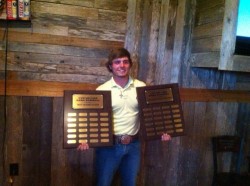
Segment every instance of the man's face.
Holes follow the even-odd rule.
[[[129,71],[131,66],[129,61],[128,57],[120,57],[122,58],[117,58],[112,61],[112,66],[111,64],[112,71],[114,76],[121,77],[125,77],[129,75]]]

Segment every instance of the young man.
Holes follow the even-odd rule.
[[[121,182],[122,186],[135,186],[140,164],[140,143],[138,139],[138,133],[140,128],[138,102],[137,100],[136,87],[147,86],[144,82],[132,78],[129,74],[132,65],[132,61],[130,57],[130,53],[124,48],[120,48],[111,51],[106,65],[108,69],[112,74],[112,78],[108,81],[97,88],[97,90],[106,90],[111,91],[112,103],[113,118],[114,146],[110,147],[102,147],[96,149],[96,164],[97,186],[110,186],[112,182],[113,177],[117,170],[119,171],[121,178]],[[162,141],[168,141],[172,138],[167,134],[162,134]],[[89,148],[88,144],[80,144],[78,148],[80,150],[85,150]]]

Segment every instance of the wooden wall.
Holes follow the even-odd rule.
[[[203,67],[216,68],[220,70],[233,71],[246,72],[250,72],[250,57],[245,55],[236,54],[235,50],[236,44],[238,15],[238,11],[239,5],[240,0],[213,0],[209,1],[205,0],[196,0],[196,10],[192,38],[191,65],[194,67]]]
[[[32,26],[27,28],[8,28],[8,57],[6,90],[7,96],[0,96],[0,104],[5,106],[0,108],[0,122],[7,125],[0,125],[0,141],[0,146],[5,155],[0,154],[0,174],[1,184],[7,186],[9,163],[19,163],[19,176],[14,177],[14,185],[49,185],[56,186],[91,185],[95,184],[94,165],[94,148],[87,152],[79,152],[75,149],[62,149],[63,123],[63,107],[62,90],[74,87],[78,89],[94,89],[96,85],[108,79],[110,75],[105,68],[104,64],[108,50],[112,47],[126,46],[131,52],[134,63],[133,74],[149,84],[161,84],[177,82],[181,88],[186,132],[185,136],[175,138],[169,143],[154,141],[143,144],[143,160],[138,185],[158,186],[187,185],[211,185],[213,172],[212,157],[211,137],[220,134],[238,134],[245,137],[244,156],[242,171],[246,171],[247,167],[246,155],[249,155],[250,133],[249,79],[247,74],[220,71],[210,68],[191,68],[192,52],[199,48],[198,38],[203,38],[196,31],[195,19],[202,13],[200,9],[202,5],[201,1],[191,0],[88,0],[84,1],[78,0],[67,1],[63,0],[33,0],[32,5]],[[1,26],[1,66],[0,77],[4,80],[6,28]],[[212,13],[205,15],[206,19],[211,19],[219,15],[223,16],[220,10],[216,16]],[[211,7],[215,3],[222,11],[221,0],[212,0]],[[207,60],[214,57],[208,54]],[[210,30],[201,26],[199,29]],[[244,90],[243,95],[237,90]],[[196,43],[192,38],[197,38]],[[5,111],[8,111],[5,119]]]
[[[195,16],[193,32],[192,37],[192,51],[191,49],[192,54],[191,59],[192,57],[192,66],[201,67],[210,67],[217,68],[219,64],[220,58],[221,45],[222,37],[223,21],[225,9],[225,0],[217,0],[207,1],[197,0],[197,7]]]
[[[142,10],[137,12],[142,16],[141,25],[141,36],[137,39],[140,44],[140,62],[139,77],[151,84],[161,84],[174,82],[178,82],[182,87],[229,90],[235,90],[239,73],[219,71],[211,68],[191,68],[192,52],[199,49],[205,52],[210,52],[209,47],[210,44],[218,48],[220,48],[216,43],[219,37],[203,37],[209,41],[206,49],[199,48],[198,39],[195,24],[198,16],[205,13],[200,9],[203,1],[193,1],[189,0],[183,1],[145,1]],[[247,118],[244,122],[238,117],[238,112],[243,107],[236,102],[227,103],[221,102],[199,102],[198,99],[195,103],[185,102],[183,104],[187,134],[185,136],[173,139],[170,144],[163,144],[160,142],[150,142],[145,145],[144,180],[145,185],[211,185],[213,171],[211,142],[210,137],[221,134],[237,134],[242,135],[242,131],[248,131],[249,122]],[[213,7],[209,15],[204,15],[204,21],[222,16],[223,20],[223,12],[218,10],[218,14],[214,15]],[[205,2],[210,3],[212,7],[202,7],[208,9],[217,5],[223,10],[221,5],[221,1],[212,1],[215,3]],[[213,56],[209,54],[207,57],[203,56],[205,60],[209,60]],[[214,29],[214,25],[210,24],[206,30]],[[241,131],[236,131],[236,125],[240,125]],[[244,114],[250,113],[248,108]],[[239,124],[239,120],[247,125]],[[210,34],[205,31],[201,32],[203,34]],[[197,37],[197,41],[193,41],[195,37]],[[247,148],[249,141],[245,145]],[[211,31],[211,35],[215,33]],[[194,99],[197,98],[194,94]]]
[[[1,37],[1,53],[0,70],[3,71],[5,64],[5,53],[6,35],[8,35],[7,41],[8,45],[8,62],[7,66],[9,79],[28,80],[55,81],[66,82],[85,82],[100,83],[105,81],[110,75],[104,66],[106,57],[110,48],[123,46],[126,29],[126,22],[127,0],[118,0],[114,3],[107,0],[93,0],[83,1],[77,0],[71,1],[45,0],[33,0],[31,3],[32,18],[31,23],[11,22],[8,23],[9,28],[6,30],[7,22],[1,21],[0,39]]]

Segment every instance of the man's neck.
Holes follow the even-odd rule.
[[[116,83],[117,84],[123,88],[126,86],[129,80],[129,76],[121,77],[113,76],[113,78]]]

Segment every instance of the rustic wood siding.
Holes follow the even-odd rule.
[[[26,24],[11,22],[7,25],[11,28],[6,29],[7,23],[2,21],[0,33],[1,43],[1,55],[4,56],[6,39],[8,44],[8,58],[7,69],[10,74],[8,78],[23,80],[60,81],[61,82],[83,82],[102,83],[110,77],[110,73],[108,73],[104,65],[108,53],[111,48],[122,47],[124,43],[126,27],[127,5],[127,0],[121,0],[114,2],[106,0],[74,1],[43,1],[35,0],[31,2],[32,19],[30,27]],[[1,57],[0,64],[1,75],[4,70],[5,60]]]
[[[216,68],[219,66],[220,56],[220,51],[222,36],[223,22],[224,14],[225,0],[214,0],[210,1],[196,0],[196,8],[194,24],[192,36],[192,47],[191,49],[192,53],[191,58],[191,62],[192,66],[199,67],[211,67]],[[212,58],[209,57],[212,56]]]
[[[7,97],[8,109],[7,132],[7,152],[6,167],[11,163],[19,163],[19,176],[15,176],[15,185],[53,185],[91,185],[95,182],[94,167],[94,149],[84,152],[80,152],[75,149],[63,149],[62,146],[63,137],[62,133],[63,123],[63,101],[62,97],[55,98],[49,97],[45,98],[41,97],[22,97]],[[190,185],[197,183],[200,185],[211,185],[211,181],[213,168],[212,163],[212,151],[210,137],[219,134],[235,134],[236,123],[242,122],[244,126],[249,120],[249,104],[243,104],[240,108],[236,103],[202,102],[183,102],[184,117],[186,125],[186,136],[175,138],[169,143],[163,143],[159,141],[152,141],[145,144],[145,148],[143,152],[142,181],[142,185]],[[243,128],[238,126],[238,132],[247,135],[247,131]],[[244,150],[249,150],[247,144]],[[236,115],[240,112],[240,118]],[[1,125],[1,132],[4,126]],[[245,169],[248,165],[244,165]]]
[[[239,0],[214,0],[210,1],[204,0],[197,0],[196,2],[195,17],[192,36],[192,49],[191,47],[192,54],[190,58],[191,63],[193,67],[201,67],[216,68],[220,70],[246,72],[250,72],[250,56],[236,55],[235,54],[236,37],[238,13]]]
[[[214,67],[220,54],[216,39],[220,39],[222,27],[220,22],[224,15],[223,0],[114,0],[37,0],[32,2],[33,17],[31,27],[16,27],[11,23],[8,33],[8,50],[7,81],[4,81],[6,28],[1,26],[0,61],[0,96],[0,146],[3,153],[0,153],[0,184],[5,186],[9,185],[9,163],[19,163],[19,176],[14,177],[14,186],[29,186],[37,185],[66,186],[91,185],[95,184],[94,164],[95,160],[94,149],[84,152],[79,152],[75,149],[63,149],[63,90],[75,89],[80,90],[94,90],[99,83],[106,81],[110,76],[104,66],[108,51],[113,47],[126,46],[131,52],[134,63],[132,74],[149,84],[158,84],[179,83],[186,128],[186,136],[173,138],[171,142],[165,143],[154,141],[143,143],[142,154],[142,163],[138,185],[178,186],[194,185],[211,186],[213,169],[211,137],[223,134],[237,134],[244,138],[244,164],[241,168],[242,173],[247,170],[247,156],[249,152],[250,99],[249,95],[250,79],[247,73],[220,71],[215,68],[192,68],[192,62],[196,60]],[[199,47],[199,43],[212,42],[205,47]],[[229,168],[229,163],[225,161],[224,168]]]

